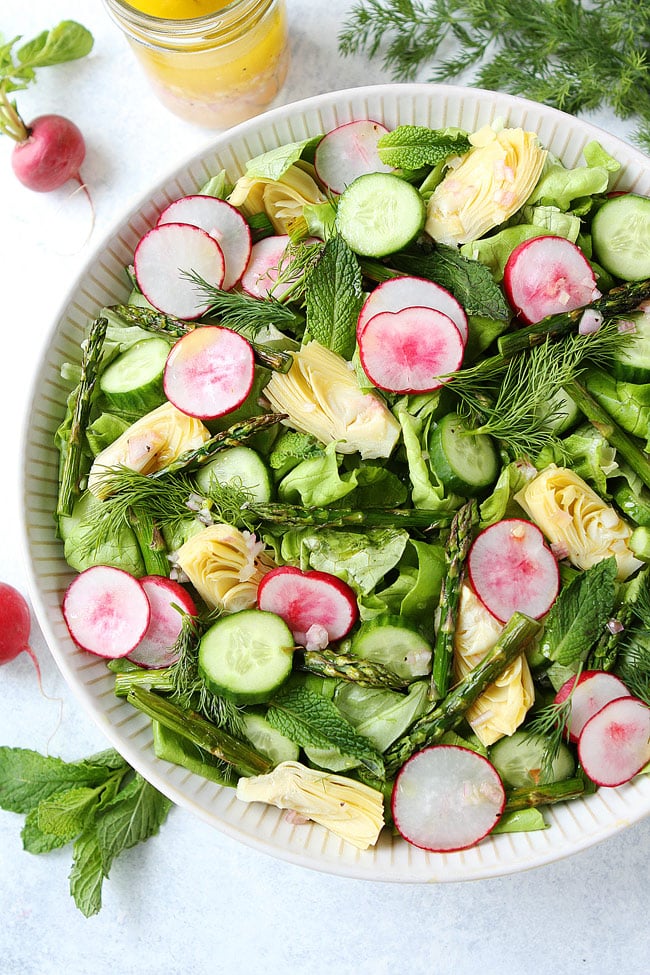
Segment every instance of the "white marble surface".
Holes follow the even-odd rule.
[[[488,975],[614,972],[635,975],[647,972],[647,904],[650,821],[638,824],[598,847],[529,873],[480,882],[431,886],[374,884],[322,875],[253,852],[175,808],[159,836],[117,860],[104,887],[104,906],[98,917],[83,919],[68,894],[69,850],[35,858],[21,851],[21,817],[0,812],[0,975],[206,973],[225,971],[343,975],[347,973],[482,973]],[[83,172],[94,198],[96,221],[91,240],[83,242],[84,204],[64,191],[43,196],[23,190],[10,173],[10,140],[0,138],[0,413],[3,417],[0,556],[0,578],[26,593],[26,577],[20,545],[18,478],[21,418],[25,412],[32,369],[45,342],[51,322],[81,264],[124,209],[167,172],[210,141],[212,133],[188,125],[168,114],[149,92],[120,36],[99,3],[85,0],[3,0],[0,27],[6,39],[18,33],[28,37],[66,17],[79,20],[93,31],[97,45],[87,61],[42,71],[37,87],[17,97],[25,118],[63,109],[85,132],[89,151]],[[0,671],[0,743],[39,749],[73,760],[105,746],[104,739],[67,690],[35,625],[31,643],[42,667],[45,692],[60,703],[41,696],[30,659],[24,655]],[[335,36],[350,4],[347,0],[289,0],[293,61],[282,102],[324,91],[389,80],[378,63],[339,58]],[[625,138],[631,128],[602,114],[594,120]]]

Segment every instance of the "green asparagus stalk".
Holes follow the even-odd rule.
[[[170,569],[170,563],[167,557],[167,551],[162,535],[150,514],[146,509],[140,507],[136,510],[130,508],[128,518],[129,524],[135,535],[144,563],[146,574],[168,576]]]
[[[611,290],[601,297],[586,305],[571,311],[548,316],[538,323],[501,336],[498,340],[499,352],[507,358],[518,352],[523,351],[550,338],[558,338],[569,333],[576,332],[583,314],[587,309],[599,312],[606,318],[612,319],[636,309],[642,302],[650,298],[650,278],[645,280],[629,282]]]
[[[369,508],[361,510],[339,508],[325,509],[273,502],[268,504],[250,502],[246,502],[244,507],[255,518],[268,525],[281,525],[285,527],[371,528],[384,527],[404,527],[419,528],[424,531],[447,527],[452,519],[450,515],[426,509]]]
[[[130,670],[116,673],[114,689],[117,698],[126,698],[130,690],[135,687],[143,687],[149,690],[154,690],[164,693],[173,693],[176,689],[170,668],[154,669],[138,669]]]
[[[363,660],[350,654],[340,653],[325,649],[319,651],[307,650],[296,656],[297,663],[303,670],[323,676],[341,679],[367,687],[402,690],[409,686],[410,681],[400,677],[382,665],[371,661]]]
[[[523,787],[511,790],[507,793],[504,813],[513,812],[533,807],[543,806],[576,798],[585,795],[585,781],[581,778],[577,777],[562,781],[530,787]]]
[[[129,703],[166,727],[192,742],[200,748],[222,761],[233,766],[240,775],[247,776],[263,774],[271,770],[273,763],[250,745],[239,740],[223,730],[215,726],[194,712],[182,710],[171,702],[142,687],[132,687],[126,697]]]
[[[93,400],[93,396],[103,352],[103,346],[108,323],[106,318],[100,317],[93,322],[83,351],[80,380],[74,394],[74,405],[71,423],[63,452],[56,513],[61,516],[70,514],[75,500],[80,492],[80,481],[84,434],[88,422]]]
[[[516,611],[503,629],[498,640],[481,662],[466,675],[433,710],[419,718],[404,735],[393,743],[384,756],[387,777],[392,777],[414,753],[424,747],[437,743],[448,731],[453,730],[465,715],[467,710],[487,687],[496,680],[540,630],[540,623]]]
[[[439,603],[440,619],[434,644],[432,670],[429,691],[429,700],[437,700],[445,697],[448,692],[452,669],[453,649],[453,641],[466,559],[478,520],[478,504],[473,498],[459,509],[452,522],[446,549],[446,574],[443,580]]]
[[[640,478],[645,485],[650,488],[650,460],[647,455],[638,445],[630,435],[621,428],[578,380],[573,380],[565,385],[565,391],[576,404],[585,417],[618,452],[628,465]]]

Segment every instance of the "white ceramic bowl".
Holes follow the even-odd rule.
[[[150,721],[113,695],[113,681],[103,661],[74,647],[60,612],[61,595],[72,576],[53,528],[57,475],[57,459],[52,436],[64,412],[68,390],[60,378],[61,362],[78,359],[82,334],[101,306],[124,300],[128,292],[124,268],[130,263],[135,244],[168,202],[201,186],[208,176],[225,168],[232,180],[242,172],[248,159],[277,145],[322,133],[344,122],[363,117],[384,121],[389,127],[407,123],[434,127],[457,126],[471,131],[498,118],[537,132],[543,144],[570,166],[579,165],[584,144],[597,138],[622,164],[617,185],[650,196],[650,159],[598,128],[541,105],[493,92],[447,86],[417,85],[386,85],[326,94],[275,110],[217,137],[214,144],[149,192],[141,205],[125,215],[82,270],[55,324],[36,379],[24,446],[25,539],[32,600],[45,637],[63,675],[87,711],[122,755],[161,791],[225,833],[257,849],[304,866],[351,877],[394,882],[440,882],[482,878],[521,871],[574,853],[602,840],[650,813],[650,775],[617,789],[603,789],[588,798],[549,808],[545,814],[550,828],[537,832],[494,835],[468,851],[449,854],[429,854],[386,834],[374,849],[362,853],[317,825],[293,825],[273,806],[240,803],[231,791],[154,757]]]

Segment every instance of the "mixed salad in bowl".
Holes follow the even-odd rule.
[[[544,808],[628,782],[650,763],[650,430],[650,197],[615,190],[619,163],[596,141],[586,144],[581,164],[569,169],[530,131],[498,121],[474,131],[407,124],[390,129],[380,119],[357,118],[318,136],[282,145],[251,159],[235,180],[218,171],[196,192],[171,201],[142,235],[124,272],[131,289],[127,303],[98,308],[82,345],[81,362],[62,367],[71,392],[56,437],[60,458],[57,525],[73,578],[62,599],[63,618],[78,648],[108,659],[117,695],[152,718],[155,755],[234,790],[241,801],[276,804],[295,822],[316,822],[363,851],[390,829],[421,849],[444,853],[469,848],[494,831],[545,829]]]

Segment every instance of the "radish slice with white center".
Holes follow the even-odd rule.
[[[379,284],[370,294],[364,303],[359,314],[357,328],[357,338],[361,336],[368,321],[380,312],[397,312],[409,307],[428,307],[445,314],[456,324],[465,344],[468,336],[468,327],[467,316],[462,306],[448,290],[429,280],[414,276],[401,276]]]
[[[150,605],[145,592],[138,580],[122,569],[99,565],[86,569],[71,582],[65,593],[62,606],[64,618],[73,639],[81,648],[106,658],[119,658],[129,655],[142,639],[150,622]]]
[[[570,711],[566,722],[570,740],[577,741],[587,721],[606,704],[613,700],[631,695],[622,681],[613,674],[603,671],[584,671],[577,677],[571,677],[561,686],[555,696],[555,704],[562,704],[570,695]]]
[[[222,286],[223,290],[230,290],[240,279],[249,261],[252,243],[249,225],[240,212],[227,202],[219,198],[198,194],[183,197],[169,204],[159,216],[158,226],[170,223],[188,224],[201,228],[217,241],[223,253],[225,265],[225,271]]]
[[[279,300],[289,291],[290,286],[289,282],[275,286],[278,275],[278,270],[285,255],[290,239],[287,235],[277,235],[264,238],[253,245],[249,261],[240,282],[243,291],[254,297],[266,299],[271,291],[273,297]]]
[[[316,173],[321,183],[333,193],[341,194],[348,185],[359,176],[379,172],[389,173],[394,169],[382,162],[377,147],[378,140],[389,131],[383,124],[370,120],[360,120],[343,124],[327,133],[319,143],[315,151],[314,162]]]
[[[439,745],[426,748],[412,756],[402,767],[396,778],[392,794],[392,813],[395,825],[402,837],[410,843],[425,850],[441,853],[460,851],[475,845],[489,833],[500,819],[505,805],[505,790],[499,774],[491,763],[481,755],[464,747],[452,745]]]
[[[610,702],[586,722],[578,742],[578,756],[586,775],[599,786],[614,787],[621,785],[633,778],[650,760],[650,708],[642,701],[629,695]]]
[[[179,653],[175,646],[182,629],[184,615],[197,616],[197,608],[189,593],[178,583],[164,576],[153,575],[144,577],[139,580],[149,601],[151,614],[146,633],[135,649],[128,656],[132,662],[144,668],[163,668],[172,665],[179,658]]]
[[[430,308],[410,307],[397,312],[380,312],[369,320],[358,340],[359,354],[363,370],[374,385],[381,389],[397,393],[416,393],[433,391],[444,383],[439,377],[456,371],[461,367],[465,344],[457,327],[448,315]]]
[[[242,404],[251,390],[254,378],[254,358],[252,348],[245,338],[231,330],[217,326],[204,326],[195,329],[184,336],[172,347],[165,366],[163,377],[163,387],[166,396],[177,408],[188,415],[203,419],[213,419],[230,413]]]
[[[546,544],[541,530],[529,521],[514,518],[500,521],[486,528],[476,537],[469,551],[467,563],[470,582],[477,596],[490,613],[502,622],[507,622],[514,612],[518,611],[536,619],[546,614],[555,600],[559,590],[559,568],[555,557]]]
[[[325,631],[323,635],[324,644],[318,647],[322,649],[331,641],[340,639],[348,633],[358,618],[358,607],[355,593],[350,586],[332,574],[316,570],[304,571],[290,566],[281,566],[272,570],[263,577],[258,590],[258,605],[261,610],[271,612],[282,618],[291,630],[297,644],[304,646],[314,642],[309,648],[316,649],[316,643],[320,643],[321,629]]]
[[[225,270],[224,256],[220,246],[213,237],[198,227],[180,223],[167,223],[153,228],[139,241],[134,254],[134,269],[138,286],[151,305],[165,314],[188,320],[200,317],[210,308],[210,302],[200,292],[195,283],[185,276],[191,272],[196,273],[210,285],[219,288],[223,285]]]
[[[503,282],[506,295],[510,303],[526,323],[535,323],[552,314],[566,312],[588,304],[600,296],[593,270],[580,248],[564,237],[547,235],[526,240],[514,248],[505,265]]]

